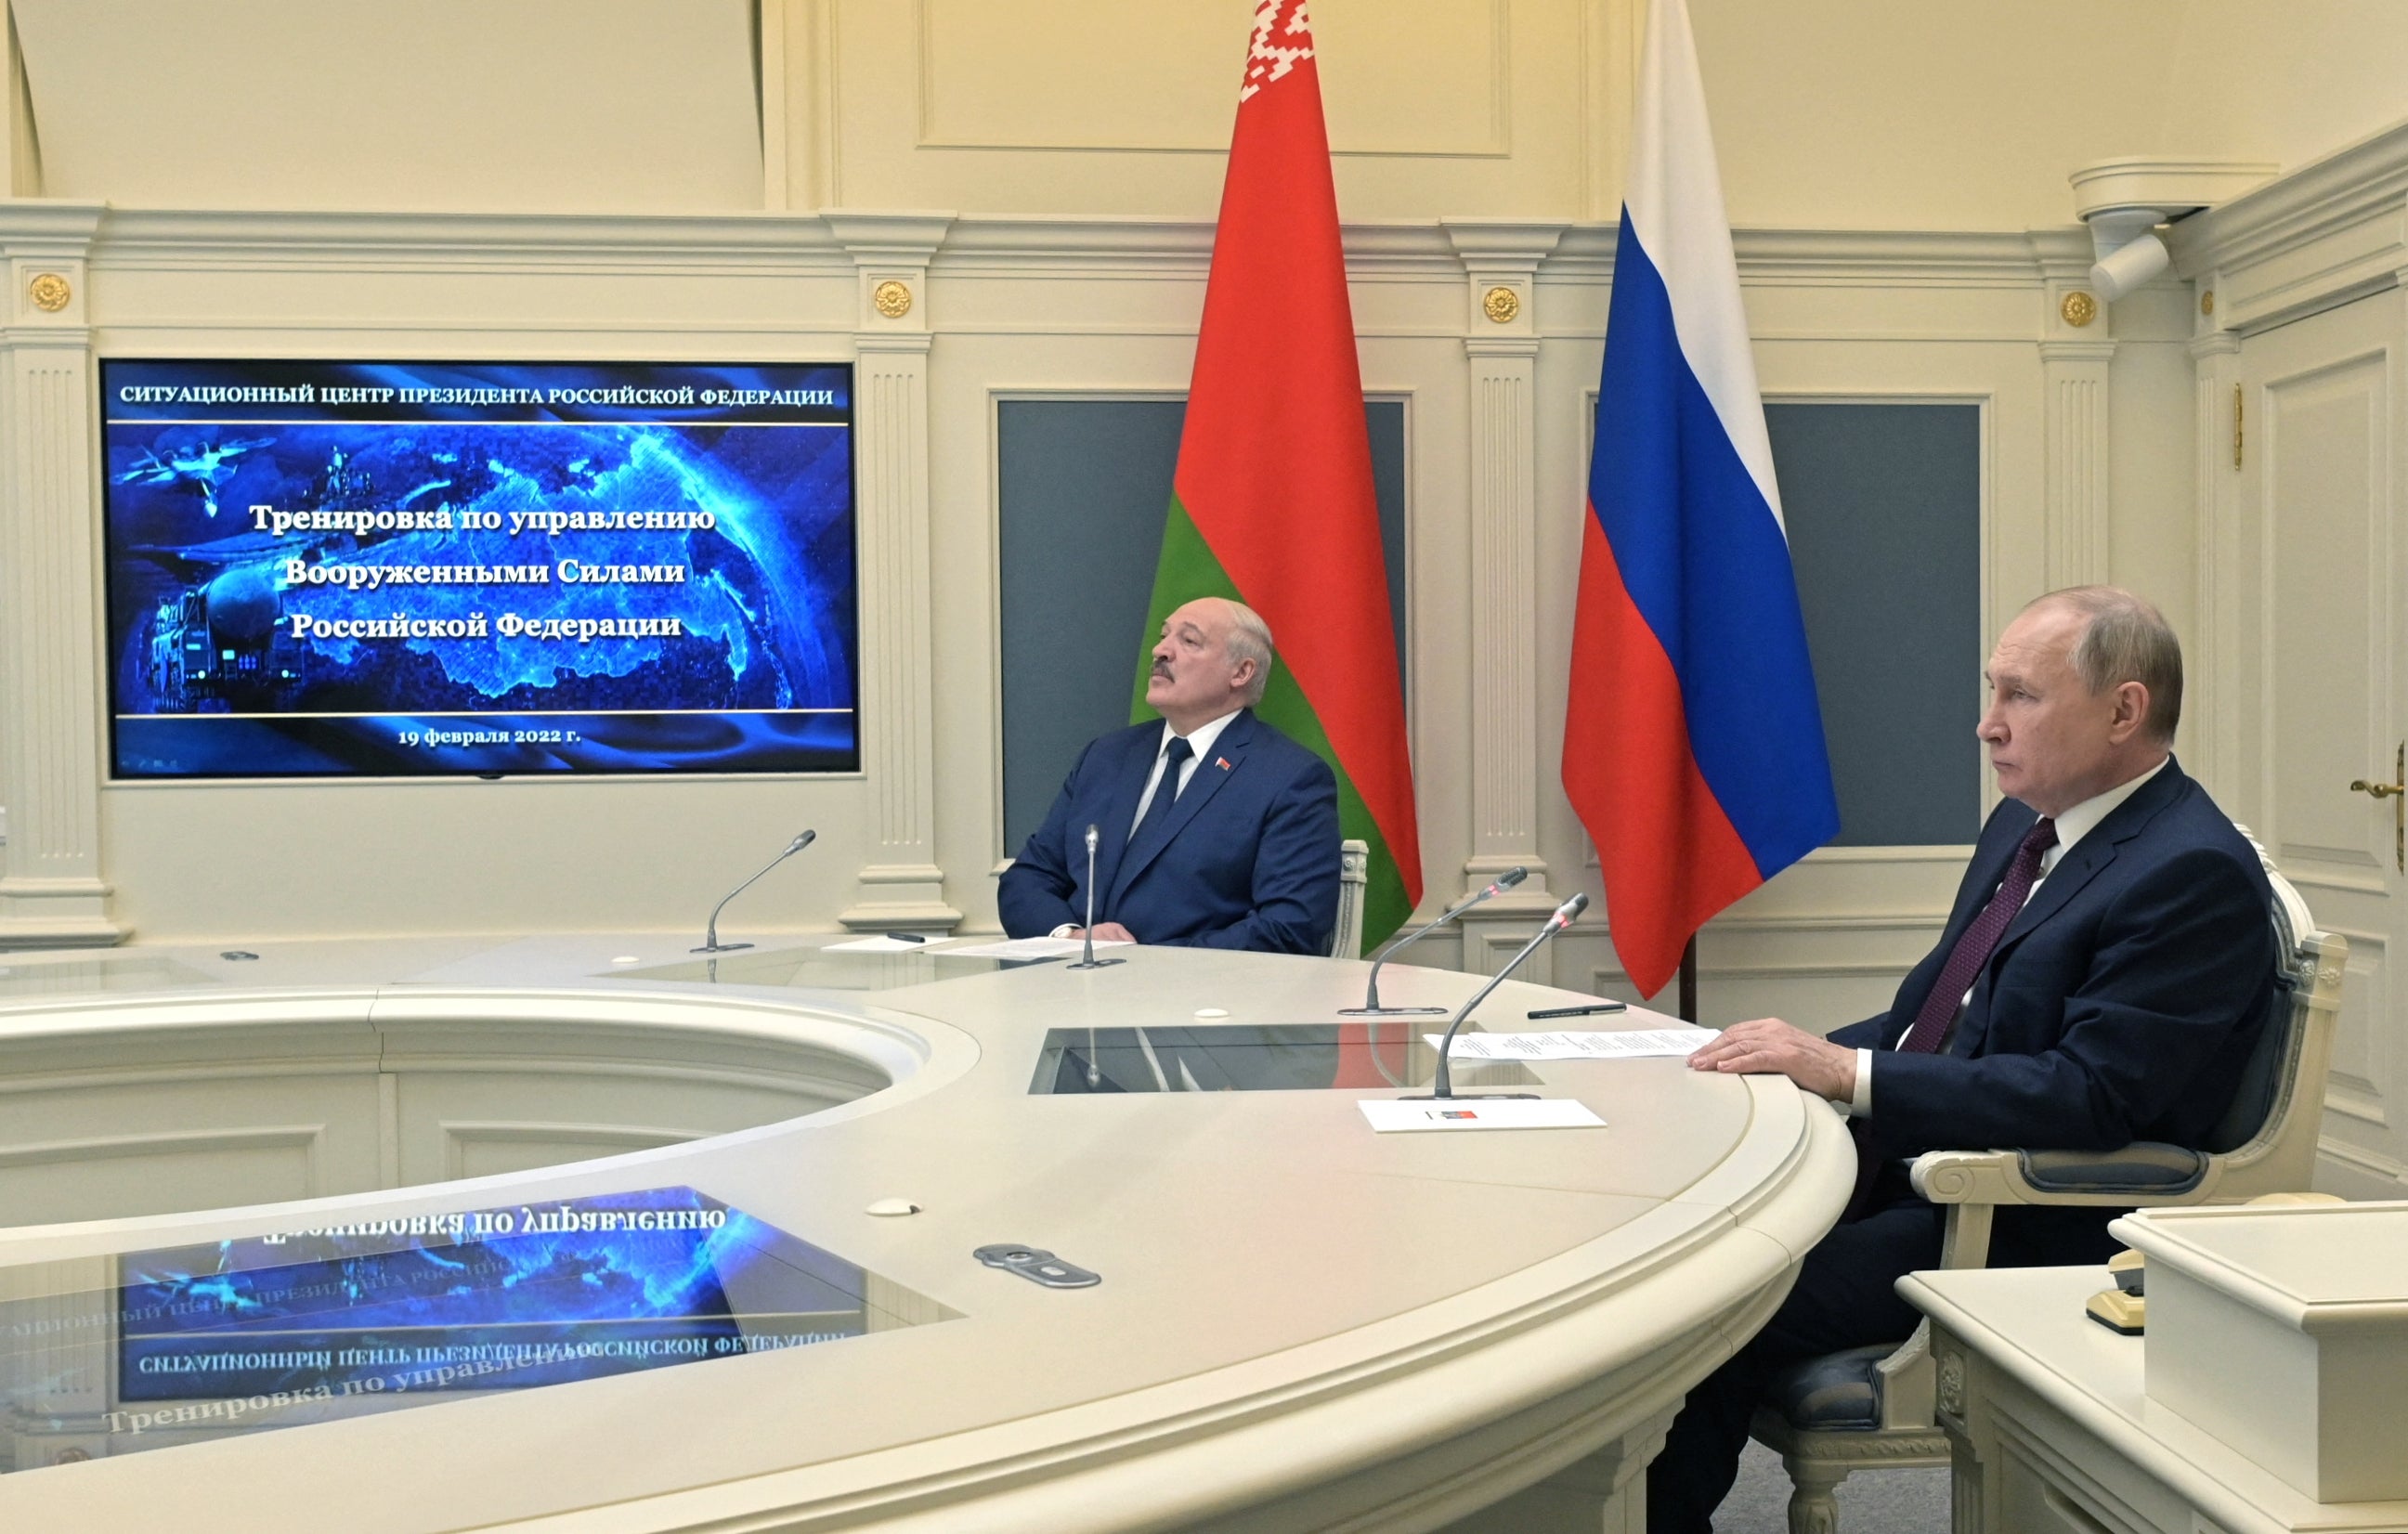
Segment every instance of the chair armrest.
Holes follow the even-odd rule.
[[[1999,1150],[1986,1152],[1949,1151],[1927,1153],[1914,1160],[1910,1173],[1916,1192],[1935,1204],[2080,1205],[2126,1208],[2147,1204],[2192,1202],[2210,1186],[2223,1158],[2156,1142],[2136,1142],[2113,1152]]]
[[[2030,1189],[2022,1177],[2015,1151],[1929,1151],[1916,1157],[1909,1169],[1914,1192],[1935,1204],[2019,1204],[2035,1201],[2028,1195],[2038,1191]]]

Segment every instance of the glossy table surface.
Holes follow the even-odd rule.
[[[723,957],[714,977],[669,934],[269,945],[238,961],[207,949],[10,956],[0,981],[0,1052],[72,1036],[86,1049],[287,1010],[399,1016],[602,1016],[632,1000],[684,1002],[873,1062],[896,1083],[828,1111],[679,1146],[497,1177],[274,1206],[0,1230],[0,1266],[117,1254],[304,1226],[668,1186],[693,1187],[958,1312],[959,1318],[811,1347],[451,1400],[437,1406],[0,1477],[0,1527],[151,1529],[170,1507],[179,1530],[351,1530],[1206,1527],[1222,1518],[1282,1527],[1426,1527],[1559,1468],[1670,1400],[1756,1325],[1846,1198],[1854,1158],[1838,1117],[1777,1079],[1713,1078],[1670,1058],[1539,1065],[1528,1090],[1586,1102],[1603,1128],[1379,1136],[1354,1102],[1397,1087],[1040,1095],[1029,1090],[1049,1029],[1197,1029],[1199,1009],[1226,1025],[1335,1025],[1362,996],[1364,964],[1131,947],[1125,964],[1084,972],[910,954],[824,954],[809,939]],[[1406,1468],[1424,1447],[1489,1432],[1528,1447],[1442,1492]],[[972,1251],[998,1241],[1039,1245],[1103,1276],[1092,1288],[1049,1289],[977,1262]],[[1526,1025],[1521,1013],[1579,997],[1510,982],[1480,1011],[1487,1028],[1666,1025],[1647,1011]],[[1393,966],[1382,977],[1384,1000],[1457,1006],[1481,977]],[[922,1212],[882,1218],[869,1206],[899,1198]]]

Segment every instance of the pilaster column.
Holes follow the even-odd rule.
[[[1464,963],[1483,968],[1498,946],[1517,947],[1526,938],[1532,913],[1554,906],[1539,845],[1537,810],[1541,787],[1537,674],[1535,366],[1540,340],[1535,323],[1535,270],[1563,234],[1563,225],[1448,219],[1444,224],[1466,272],[1465,349],[1469,371],[1470,559],[1472,657],[1470,709],[1472,846],[1462,869],[1466,895],[1518,864],[1530,871],[1521,888],[1483,907],[1465,922]]]
[[[2197,551],[2196,635],[2188,658],[2183,729],[2188,738],[2186,760],[2226,805],[2237,804],[2243,779],[2239,722],[2244,715],[2230,691],[2246,669],[2237,663],[2242,643],[2242,523],[2244,482],[2238,459],[2243,440],[2235,409],[2241,373],[2241,337],[2214,321],[2212,281],[2203,280],[2198,286],[2207,308],[2187,348],[2195,371],[2195,547]]]
[[[2086,287],[2086,265],[2076,268],[2061,259],[2043,260],[2045,309],[2039,349],[2042,366],[2044,454],[2043,555],[2046,589],[2106,581],[2110,571],[2110,423],[2109,373],[2116,344],[2108,334],[2108,310]]]
[[[0,799],[8,809],[8,840],[0,851],[0,948],[105,945],[122,940],[127,931],[110,913],[111,888],[104,881],[98,820],[105,695],[96,656],[104,628],[97,607],[94,394],[86,257],[105,205],[22,202],[0,208],[0,256],[5,256],[8,294],[0,340]]]
[[[856,261],[859,286],[854,395],[859,570],[862,750],[873,824],[869,861],[859,869],[853,901],[838,919],[853,930],[953,928],[962,914],[946,902],[935,854],[933,715],[928,408],[927,263],[953,220],[951,213],[830,213],[826,223]]]

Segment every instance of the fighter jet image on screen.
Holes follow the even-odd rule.
[[[274,439],[265,437],[215,442],[204,439],[188,446],[171,445],[163,440],[162,446],[143,451],[135,466],[113,476],[113,483],[161,486],[191,485],[201,496],[206,516],[214,519],[219,513],[218,489],[236,474],[233,460],[251,450],[271,445]]]

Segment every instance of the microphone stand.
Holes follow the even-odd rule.
[[[1449,1100],[1456,1097],[1451,1083],[1449,1052],[1455,1035],[1473,1010],[1541,945],[1571,924],[1587,903],[1587,896],[1577,892],[1553,912],[1539,933],[1469,1000],[1453,1021],[1440,1046],[1433,1092],[1427,1095],[1416,1095],[1398,1100]],[[1488,1096],[1513,1098],[1534,1098],[1536,1094],[1493,1094]]]
[[[1085,921],[1082,929],[1084,946],[1082,961],[1065,967],[1076,970],[1091,969],[1123,963],[1124,959],[1117,956],[1099,960],[1095,956],[1094,925],[1096,878],[1095,872],[1099,833],[1097,825],[1091,824],[1085,830],[1084,840],[1087,856],[1086,900]]]
[[[1367,998],[1363,1007],[1340,1010],[1340,1016],[1445,1015],[1445,1007],[1385,1007],[1381,1004],[1377,985],[1380,969],[1396,953],[1504,891],[1519,884],[1526,878],[1527,868],[1518,866],[1498,876],[1494,882],[1415,931],[1391,943],[1375,955],[1367,985]]]
[[[751,942],[721,944],[716,936],[716,918],[728,902],[784,860],[804,849],[816,838],[815,830],[806,829],[792,840],[789,845],[760,870],[735,888],[714,907],[707,925],[706,944],[689,951],[699,953],[716,953],[752,948]]]

